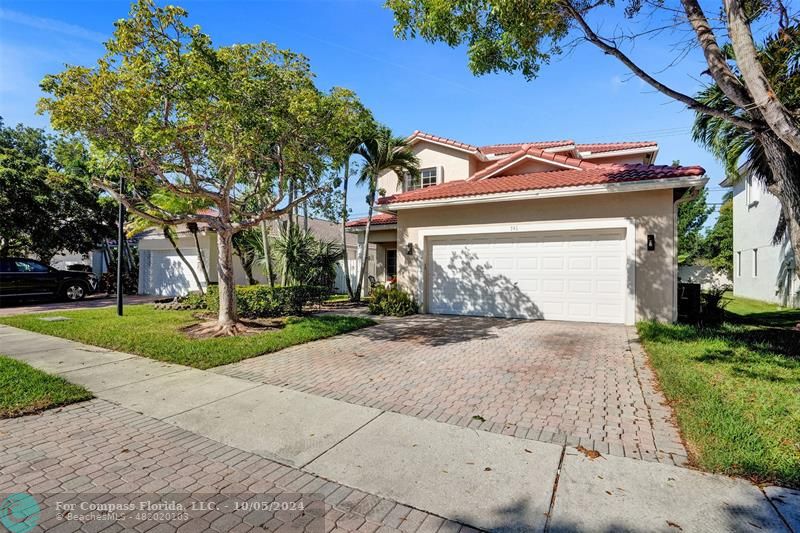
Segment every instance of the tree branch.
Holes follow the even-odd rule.
[[[328,186],[319,187],[296,198],[281,209],[265,209],[262,213],[243,222],[231,224],[235,232],[252,227],[258,224],[262,221],[271,219],[278,218],[284,214],[289,212],[298,205],[305,201],[309,198],[320,193],[330,190]]]
[[[752,97],[744,86],[731,70],[705,15],[697,0],[680,0],[683,6],[689,22],[695,33],[709,68],[709,73],[723,92],[734,104],[743,109],[749,109],[753,103]]]
[[[634,74],[660,92],[684,104],[694,111],[721,118],[747,130],[755,130],[760,128],[758,124],[722,110],[715,109],[700,102],[690,96],[668,87],[651,76],[635,63],[612,43],[608,42],[595,33],[578,10],[567,0],[562,0],[561,4],[564,8],[576,21],[583,32],[586,39],[609,55],[615,57],[631,70]]]

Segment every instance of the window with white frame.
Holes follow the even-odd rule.
[[[753,249],[753,260],[752,271],[752,275],[754,278],[758,276],[758,249]]]
[[[761,187],[760,183],[751,176],[749,176],[746,181],[745,189],[746,197],[746,204],[748,208],[756,204],[760,201],[761,193]]]
[[[407,176],[405,181],[406,183],[406,191],[408,191],[432,186],[437,184],[437,167],[428,167],[420,170],[418,177],[414,178]]]
[[[741,277],[742,271],[742,267],[741,252],[739,251],[740,252],[736,252],[736,259],[737,265],[736,263],[737,276]]]

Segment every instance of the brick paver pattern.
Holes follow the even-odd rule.
[[[269,531],[319,533],[333,531],[428,533],[472,533],[476,530],[400,504],[344,486],[203,437],[102,400],[92,400],[41,414],[0,421],[0,500],[11,493],[27,492],[34,495],[42,509],[36,531],[137,531],[141,532],[206,531],[230,532]],[[309,501],[305,511],[227,511],[207,508],[189,512],[190,518],[168,521],[138,520],[131,512],[125,521],[68,521],[58,517],[55,502],[82,500],[75,493],[85,495],[85,501],[95,504],[140,500],[142,494],[204,495],[202,500],[223,503],[228,495],[250,495],[253,501]]]
[[[294,347],[216,369],[220,373],[413,416],[535,440],[583,446],[603,453],[682,465],[687,462],[686,451],[671,419],[672,413],[657,388],[633,328],[613,325],[424,315],[389,321],[349,334]]]

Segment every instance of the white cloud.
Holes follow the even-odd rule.
[[[72,37],[100,43],[107,39],[106,35],[82,27],[77,25],[66,23],[58,20],[28,15],[23,13],[11,10],[0,8],[0,19],[11,23],[25,26],[49,32],[53,32]]]

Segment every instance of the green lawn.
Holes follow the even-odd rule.
[[[705,470],[743,476],[755,481],[800,487],[800,332],[789,329],[800,320],[800,309],[788,310],[760,302],[731,298],[727,323],[711,328],[643,322],[638,327],[641,338],[654,366],[664,393],[674,409],[693,462]]]
[[[93,396],[83,387],[70,383],[61,377],[53,376],[32,367],[25,363],[0,355],[0,418],[6,418],[35,413],[51,408],[89,399]]]
[[[0,323],[29,330],[79,341],[84,343],[136,354],[155,359],[205,369],[235,362],[295,345],[343,333],[372,325],[375,321],[359,317],[333,316],[314,316],[289,319],[285,327],[278,330],[252,335],[197,340],[188,338],[178,330],[183,327],[198,322],[191,311],[174,311],[154,310],[151,305],[126,306],[124,317],[117,317],[115,308],[92,309],[31,315],[23,315],[0,318]],[[38,319],[47,315],[65,316],[71,320],[48,322]]]

